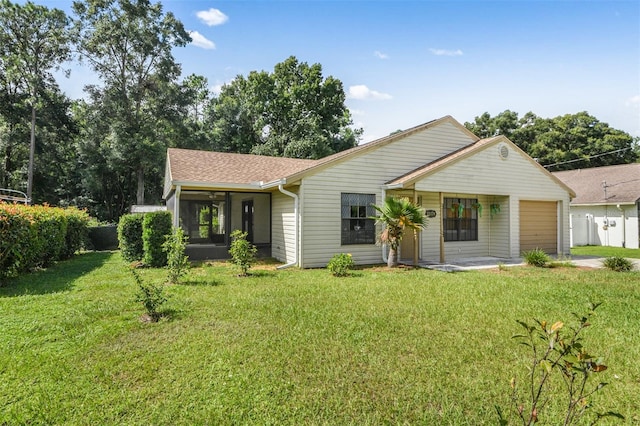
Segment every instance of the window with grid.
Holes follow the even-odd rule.
[[[372,207],[375,202],[375,194],[341,193],[341,241],[342,245],[360,244],[375,244],[375,220],[369,218],[375,216],[375,209]]]
[[[444,198],[443,224],[445,241],[478,241],[478,204],[477,199],[459,198]]]

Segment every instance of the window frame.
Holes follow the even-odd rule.
[[[445,197],[443,201],[442,223],[445,242],[466,242],[479,241],[478,234],[479,223],[478,218],[478,198],[449,197]],[[458,208],[459,204],[464,206],[461,217]]]
[[[376,243],[375,220],[370,218],[375,216],[375,210],[372,205],[375,203],[375,194],[357,193],[341,193],[340,201],[341,229],[341,245],[371,245]]]

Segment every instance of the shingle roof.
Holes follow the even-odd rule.
[[[171,180],[175,182],[208,183],[241,184],[250,184],[262,181],[269,182],[309,168],[318,161],[310,160],[243,154],[227,153],[171,148],[168,151],[168,164]]]
[[[640,198],[640,163],[629,164],[556,172],[552,174],[576,191],[576,196],[570,204],[603,204],[636,203]],[[605,200],[604,182],[606,182],[606,198]]]
[[[168,152],[167,161],[171,182],[185,182],[203,184],[239,184],[248,185],[260,182],[269,182],[285,178],[301,178],[307,171],[311,172],[359,154],[359,153],[380,147],[411,134],[445,122],[453,123],[476,140],[479,139],[449,115],[414,127],[398,133],[393,134],[317,160],[308,160],[245,154],[240,154],[170,148]]]

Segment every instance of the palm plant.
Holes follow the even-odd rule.
[[[397,253],[406,228],[415,232],[426,227],[426,218],[421,209],[415,205],[407,198],[399,198],[387,197],[382,206],[372,206],[381,214],[375,217],[377,223],[382,223],[385,227],[378,238],[381,242],[389,246],[388,267],[394,267],[398,265],[398,258]]]

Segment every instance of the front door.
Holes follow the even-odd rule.
[[[249,242],[253,242],[253,219],[254,209],[253,200],[246,200],[242,202],[242,231],[247,233],[247,239]]]

